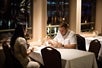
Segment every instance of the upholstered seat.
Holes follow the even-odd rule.
[[[61,57],[60,53],[55,49],[51,47],[46,47],[41,50],[41,51],[44,64],[44,68],[62,68]]]
[[[19,61],[15,58],[9,46],[6,41],[2,43],[3,51],[5,55],[5,59],[4,68],[23,68]]]
[[[85,38],[83,37],[78,34],[76,34],[77,42],[77,48],[80,50],[86,51],[86,47]]]
[[[93,40],[90,42],[89,50],[87,51],[95,53],[96,60],[98,57],[98,55],[101,45],[100,41],[97,39]]]

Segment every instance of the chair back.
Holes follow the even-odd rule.
[[[5,63],[4,68],[23,68],[19,61],[15,58],[9,46],[9,44],[7,44],[7,41],[4,41],[2,44],[3,50],[5,57]]]
[[[62,68],[61,57],[60,53],[55,49],[51,47],[46,47],[42,49],[41,52],[44,64],[44,68]]]
[[[98,39],[94,39],[96,40],[92,40],[90,43],[89,50],[89,52],[94,52],[96,59],[98,58],[98,55],[101,45],[100,41]]]
[[[80,50],[86,51],[86,47],[85,38],[83,37],[78,34],[76,34],[77,42],[77,48]]]
[[[8,57],[12,55],[10,51],[10,48],[6,41],[5,40],[2,44],[4,55],[5,53],[5,58],[7,59],[10,58]]]

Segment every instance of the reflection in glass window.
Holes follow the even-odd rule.
[[[67,21],[68,23],[69,19],[68,17],[69,15],[69,0],[47,0],[47,9],[48,19],[47,24],[50,25],[48,24],[55,25],[60,25],[58,24],[64,21]]]
[[[19,22],[26,23],[28,25],[29,33],[31,33],[31,26],[32,28],[31,24],[32,25],[31,21],[32,23],[31,18],[32,5],[33,1],[32,3],[33,0],[0,0],[0,34],[5,33],[11,33],[12,34],[14,30],[14,28],[15,28],[17,23]]]
[[[58,30],[58,25],[63,22],[65,22],[69,23],[69,0],[47,0],[47,14],[48,18],[47,23],[48,27],[47,25],[47,35],[51,36],[52,37],[53,37],[57,34]]]
[[[82,25],[81,26],[81,31],[90,31],[94,30],[95,19],[96,9],[96,0],[82,0],[82,7],[81,20]]]

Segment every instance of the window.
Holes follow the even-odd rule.
[[[32,5],[33,1],[32,3],[33,0],[0,0],[0,34],[7,33],[12,35],[13,32],[15,27],[18,22],[26,23],[28,26],[28,30],[31,35],[32,31],[32,29],[31,31],[32,25],[32,19],[31,21],[32,15],[31,17],[32,9]]]
[[[48,15],[47,26],[48,24],[47,29],[47,34],[51,36],[55,36],[58,30],[58,26],[60,23],[65,21],[69,23],[69,0],[47,0],[47,13]]]
[[[82,0],[82,8],[81,12],[82,10],[81,17],[81,31],[84,32],[89,31],[93,31],[95,28],[95,18],[96,10],[95,12],[96,8],[96,0]]]

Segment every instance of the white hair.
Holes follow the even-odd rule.
[[[22,44],[26,44],[26,42],[25,38],[20,37],[19,36],[16,40],[15,44],[22,45]]]

